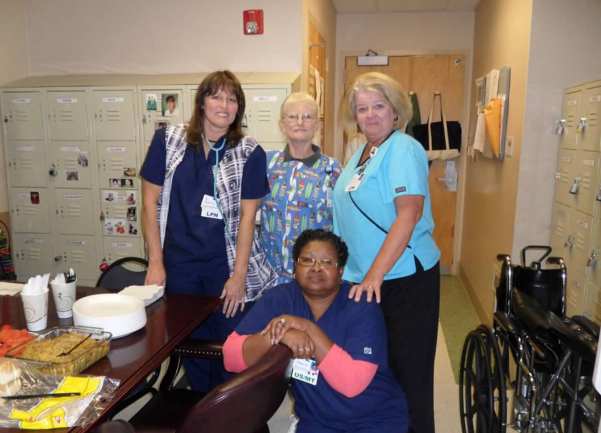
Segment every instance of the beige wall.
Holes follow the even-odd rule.
[[[236,71],[277,71],[301,72],[302,29],[300,17],[302,12],[300,0],[255,0],[251,2],[244,0],[230,0],[219,2],[211,0],[51,0],[22,0],[28,3],[31,74],[36,75],[76,73],[176,73],[201,72],[226,68]],[[242,12],[246,9],[264,9],[264,35],[246,36],[242,34]]]
[[[460,263],[461,273],[474,298],[483,318],[491,319],[493,304],[493,279],[497,253],[511,253],[514,230],[514,222],[522,137],[524,126],[524,117],[532,8],[532,0],[481,0],[476,11],[475,20],[473,77],[483,76],[491,69],[506,66],[511,67],[511,90],[509,102],[508,135],[513,137],[513,157],[501,162],[481,158],[467,162],[464,208],[462,253]],[[476,99],[472,97],[472,108]]]
[[[26,3],[22,0],[0,0],[0,86],[13,80],[25,77],[28,73],[28,49],[26,35]],[[6,177],[4,155],[2,140],[2,134],[0,133],[0,182],[0,219],[6,221],[8,208]]]
[[[437,12],[432,13],[338,14],[336,29],[336,84],[335,105],[337,117],[338,102],[342,97],[344,82],[344,57],[352,55],[363,55],[369,48],[381,54],[401,55],[408,54],[449,53],[462,53],[466,55],[466,76],[471,70],[471,58],[474,32],[474,12],[459,12],[451,13]],[[342,132],[339,127],[335,139],[336,156],[342,159]]]
[[[549,243],[552,205],[554,190],[554,176],[557,161],[558,137],[553,134],[555,123],[561,116],[562,97],[563,89],[577,83],[601,78],[601,15],[601,2],[594,0],[534,0],[532,19],[523,141],[520,163],[518,193],[513,242],[513,255],[516,260],[520,250],[526,245]]]
[[[326,62],[326,87],[325,111],[330,116],[326,116],[327,122],[325,126],[326,132],[324,139],[328,148],[332,148],[334,137],[334,130],[335,124],[333,115],[334,111],[335,96],[336,70],[335,60],[336,52],[336,11],[331,0],[303,0],[303,27],[304,31],[303,44],[303,74],[301,78],[301,89],[306,90],[308,86],[309,39],[309,22],[311,20],[325,40],[327,45]]]

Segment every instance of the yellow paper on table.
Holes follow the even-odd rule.
[[[499,157],[500,153],[500,136],[501,122],[502,102],[500,98],[492,98],[484,108],[484,112],[486,128],[486,135],[488,142],[495,157]]]
[[[80,393],[80,396],[60,397],[53,398],[49,397],[40,399],[40,402],[28,411],[13,409],[10,414],[10,418],[19,422],[19,428],[24,429],[48,429],[72,427],[102,387],[104,381],[104,377],[79,377],[67,376],[52,393],[66,393],[73,392]]]

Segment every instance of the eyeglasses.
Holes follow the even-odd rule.
[[[312,267],[317,264],[321,267],[326,268],[330,268],[337,267],[338,263],[334,260],[329,258],[316,259],[316,258],[304,256],[299,256],[297,262],[300,266],[307,267]]]
[[[300,121],[301,122],[310,122],[314,121],[316,118],[315,114],[309,113],[293,113],[295,114],[289,113],[291,114],[287,114],[283,115],[283,119],[288,123],[292,124]]]

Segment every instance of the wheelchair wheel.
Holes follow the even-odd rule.
[[[467,336],[462,352],[459,391],[461,424],[463,433],[505,433],[506,427],[506,399],[504,373],[501,368],[502,364],[501,358],[495,338],[487,327],[481,326]]]

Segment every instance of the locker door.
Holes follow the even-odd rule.
[[[555,201],[571,206],[575,206],[575,195],[578,191],[578,182],[580,182],[579,178],[575,175],[576,171],[576,151],[572,150],[560,150],[558,158],[558,167],[555,176]]]
[[[584,273],[582,269],[568,271],[568,281],[566,295],[566,305],[567,315],[570,316],[579,314],[583,314],[585,306],[586,292]]]
[[[14,188],[9,190],[9,202],[11,221],[11,227],[14,232],[29,233],[50,233],[50,209],[51,197],[48,189],[44,188]]]
[[[168,125],[179,124],[184,123],[183,106],[183,89],[179,88],[163,88],[151,89],[147,88],[142,90],[141,95],[142,118],[143,126],[143,143],[144,149],[147,149],[152,139],[155,130]],[[171,96],[175,100],[174,111],[169,114],[169,102],[167,101]]]
[[[49,91],[47,96],[48,104],[49,132],[51,140],[82,140],[86,141],[89,139],[87,109],[86,108],[86,93],[83,91],[66,91],[62,92],[56,91]]]
[[[564,131],[560,141],[560,147],[567,149],[577,149],[577,138],[579,131],[579,104],[582,92],[581,89],[571,89],[566,92],[564,96],[563,107],[563,113]]]
[[[589,279],[597,288],[601,288],[601,215],[599,215],[593,219],[593,226],[590,249],[587,259],[587,270]],[[599,299],[601,303],[601,293]]]
[[[25,234],[15,233],[12,238],[13,257],[18,280],[25,282],[28,278],[38,274],[52,272],[54,268],[54,256],[52,246],[49,235],[45,235]]]
[[[71,235],[69,236],[62,236],[58,238],[57,246],[55,250],[57,259],[57,270],[64,270],[72,268],[76,271],[78,278],[78,282],[94,285],[100,273],[98,266],[100,262],[98,252],[96,239],[92,236]]]
[[[288,92],[283,88],[244,88],[247,107],[246,109],[247,127],[248,134],[255,138],[264,147],[270,149],[281,149],[285,140],[279,128],[279,119],[280,107]]]
[[[44,186],[48,184],[48,165],[46,162],[46,151],[44,142],[40,141],[10,141],[6,143],[8,174],[8,182],[11,187],[36,186]]]
[[[576,194],[572,194],[578,210],[587,214],[593,215],[593,207],[598,190],[600,173],[599,164],[599,152],[578,151],[576,155],[575,170],[576,175],[574,178],[578,185]]]
[[[581,107],[581,129],[579,141],[579,148],[583,150],[596,151],[601,151],[600,141],[601,137],[601,83],[597,82],[595,86],[588,87],[584,91],[580,103]]]
[[[137,188],[139,182],[138,171],[139,164],[137,159],[136,142],[98,142],[97,147],[99,158],[99,184],[101,188]]]
[[[137,190],[101,190],[101,214],[102,234],[108,236],[138,236],[140,233],[140,217],[139,196]]]
[[[85,141],[75,143],[73,142],[59,142],[53,141],[50,146],[52,158],[50,160],[52,178],[56,187],[67,188],[89,188],[92,184],[92,169],[94,162],[90,149],[89,143]]]
[[[588,257],[590,253],[592,230],[592,226],[593,220],[591,216],[580,212],[572,210],[572,230],[574,237],[574,243],[571,260],[572,270],[576,269],[583,272],[586,267]]]
[[[42,102],[43,98],[40,92],[5,92],[2,96],[2,105],[3,121],[5,126],[6,136],[7,140],[43,140],[44,136]]]
[[[592,320],[596,321],[597,323],[601,323],[601,286],[596,286],[590,283],[587,283],[586,289],[589,297],[590,302],[593,306],[593,310],[591,316]]]
[[[136,129],[134,111],[134,100],[133,91],[119,91],[97,90],[92,94],[94,123],[96,140],[104,141],[109,140],[136,140]]]
[[[94,202],[91,190],[83,190],[55,189],[56,203],[56,228],[60,234],[89,234],[94,233],[95,223],[98,217],[94,207]]]
[[[570,251],[574,242],[574,235],[572,234],[571,219],[571,212],[570,208],[556,201],[553,208],[551,231],[551,246],[553,251],[553,255],[563,257],[568,262],[571,255]],[[569,267],[570,263],[567,263]]]
[[[106,263],[110,264],[121,258],[128,257],[144,257],[143,247],[141,239],[124,239],[108,237],[105,237],[103,243],[104,250],[103,253],[103,257]]]

